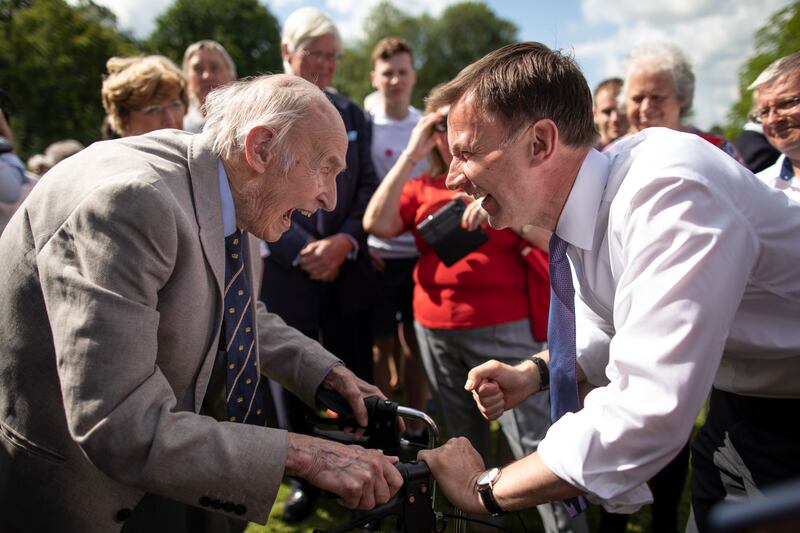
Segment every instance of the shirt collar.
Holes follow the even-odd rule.
[[[227,237],[236,231],[236,217],[235,208],[229,183],[227,174],[224,168],[221,158],[218,158],[218,175],[224,235]]]
[[[609,175],[610,161],[608,156],[591,148],[587,155],[576,178],[558,221],[555,233],[564,240],[577,247],[586,250],[591,250],[594,239],[595,225],[600,205]]]

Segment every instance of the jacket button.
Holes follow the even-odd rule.
[[[199,500],[199,504],[204,507],[206,507],[210,506],[211,502],[211,498],[207,496],[202,496]]]
[[[123,509],[118,510],[115,515],[115,521],[119,522],[123,522],[127,520],[131,515],[131,510],[126,508],[121,508]]]
[[[222,501],[218,499],[213,499],[211,502],[210,506],[214,509],[221,509],[223,505]]]
[[[241,504],[235,506],[234,512],[238,515],[244,515],[247,511],[247,509],[245,505]]]
[[[223,508],[224,511],[230,513],[234,512],[236,505],[232,502],[229,501],[224,503]]]

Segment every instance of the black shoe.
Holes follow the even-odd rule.
[[[295,523],[302,522],[311,515],[314,510],[316,500],[318,495],[318,491],[307,491],[297,487],[292,490],[284,505],[283,516],[284,523]]]

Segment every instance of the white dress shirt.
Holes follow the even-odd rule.
[[[774,164],[758,173],[756,176],[767,184],[788,194],[794,197],[795,200],[800,200],[800,180],[794,175],[791,162],[783,153]]]
[[[666,465],[685,444],[711,386],[738,394],[771,397],[800,397],[800,274],[800,204],[766,185],[722,151],[697,136],[661,128],[651,128],[617,143],[608,153],[589,152],[557,224],[556,233],[570,244],[568,252],[576,281],[577,360],[593,384],[606,384],[588,393],[582,410],[565,416],[553,425],[538,449],[545,464],[560,478],[586,491],[591,499],[613,512],[632,512],[651,499],[645,482]]]

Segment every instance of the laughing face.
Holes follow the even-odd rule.
[[[292,160],[288,173],[284,172],[281,162],[271,155],[267,171],[245,182],[238,187],[232,186],[238,226],[269,242],[277,241],[291,226],[291,217],[295,211],[309,217],[321,208],[328,211],[334,210],[336,203],[336,177],[343,169],[348,142],[341,118],[335,110],[327,108],[313,114],[291,132],[287,144],[292,152]]]
[[[634,133],[649,127],[664,127],[677,130],[681,130],[681,111],[683,103],[676,91],[672,76],[669,71],[644,69],[638,69],[630,74],[627,81],[627,97],[626,106],[631,129]]]
[[[756,103],[756,109],[761,116],[764,134],[770,144],[793,160],[800,160],[800,101],[795,100],[800,94],[800,72],[792,72],[758,88],[754,96]]]
[[[504,124],[499,120],[492,120],[476,106],[472,97],[466,95],[451,107],[448,117],[448,137],[453,158],[447,178],[447,188],[461,190],[481,201],[482,208],[489,214],[489,224],[495,229],[532,224],[542,227],[550,225],[539,216],[541,202],[548,202],[549,194],[543,193],[536,172],[531,170],[526,134],[519,135],[517,140],[505,146],[501,146],[505,131]]]

